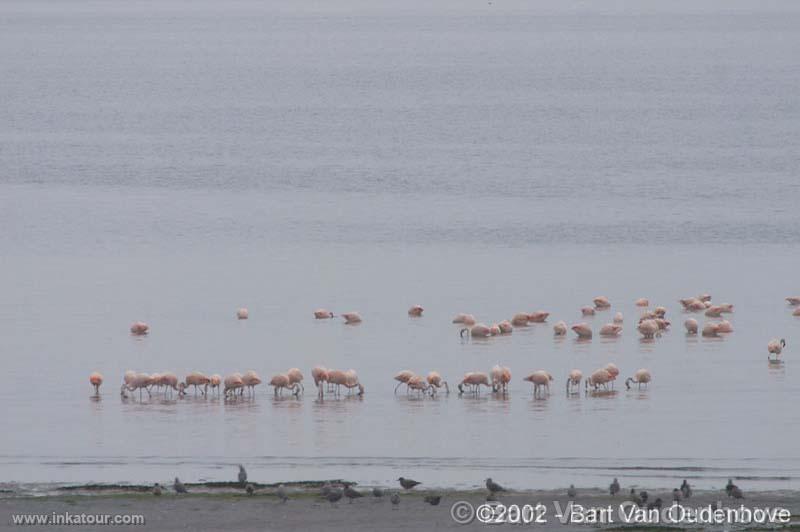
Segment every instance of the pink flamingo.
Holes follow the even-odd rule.
[[[398,381],[398,385],[395,387],[394,392],[396,394],[400,386],[404,384],[407,386],[407,392],[408,390],[408,386],[409,380],[413,378],[416,374],[409,370],[403,370],[398,373],[394,376],[394,380]]]
[[[800,305],[800,297],[788,297],[786,298],[785,298],[787,302],[790,306],[796,306]]]
[[[560,321],[555,324],[553,328],[554,334],[556,336],[562,336],[566,335],[568,330],[567,325],[564,321]]]
[[[650,339],[654,338],[660,329],[658,323],[653,319],[647,319],[640,322],[637,329],[642,335],[645,339]]]
[[[304,386],[302,382],[304,377],[300,369],[298,368],[290,368],[286,374],[290,380],[290,385],[295,384],[299,386],[301,392],[304,392]]]
[[[529,316],[529,322],[534,323],[545,323],[550,314],[549,312],[541,311],[542,310],[533,312]]]
[[[707,337],[717,337],[719,332],[719,323],[706,323],[702,330],[702,336]]]
[[[699,325],[696,319],[690,318],[683,323],[687,331],[687,334],[692,335],[697,334]]]
[[[234,373],[226,377],[223,382],[224,388],[223,393],[226,398],[230,395],[230,396],[234,396],[237,394],[237,390],[240,396],[243,390],[244,384],[243,380],[242,375],[238,373]]]
[[[666,330],[671,324],[672,323],[667,320],[662,318],[655,318],[655,319],[651,321],[655,321],[660,331],[661,330]]]
[[[643,368],[636,371],[633,377],[626,379],[625,383],[627,389],[630,389],[630,383],[632,382],[637,384],[640,390],[643,383],[647,388],[647,384],[651,381],[652,377],[650,371]]]
[[[201,393],[204,395],[206,395],[208,385],[210,381],[208,377],[203,374],[199,372],[192,372],[186,376],[184,380],[184,384],[183,389],[187,388],[192,385],[194,388],[195,396],[197,393],[198,387],[202,386]]]
[[[778,360],[781,354],[783,349],[786,345],[785,339],[778,340],[774,339],[768,342],[768,351],[769,355],[767,356],[774,354],[775,358],[774,360]]]
[[[362,322],[362,319],[359,313],[355,312],[346,312],[341,315],[345,319],[345,324],[358,324]]]
[[[606,296],[599,296],[592,299],[596,309],[607,309],[611,307],[611,304]]]
[[[291,391],[295,396],[299,395],[299,388],[297,384],[291,384],[289,376],[285,374],[279,374],[272,377],[268,385],[274,386],[274,394],[276,397],[281,394],[283,389],[291,390]]]
[[[653,312],[657,318],[665,318],[665,317],[667,310],[664,306],[659,306],[655,308]]]
[[[619,368],[613,363],[609,363],[603,368],[608,372],[611,377],[611,381],[610,379],[612,390],[616,379],[620,372]]]
[[[613,380],[612,376],[606,369],[602,368],[593,372],[585,381],[585,387],[587,391],[590,385],[595,391],[599,385],[607,388],[607,384]]]
[[[569,372],[567,381],[566,385],[567,393],[572,393],[574,388],[579,388],[580,383],[583,377],[583,375],[581,371],[577,369],[574,369]]]
[[[220,391],[220,386],[222,383],[222,377],[217,374],[213,374],[209,379],[209,385],[214,392],[215,390],[218,396]]]
[[[134,321],[130,327],[131,334],[136,335],[144,335],[148,334],[149,330],[149,326],[147,323],[140,321]]]
[[[730,321],[726,320],[723,320],[718,323],[718,332],[721,333],[732,333],[734,329]]]
[[[508,384],[511,379],[511,374],[509,368],[499,365],[495,365],[490,372],[493,391],[507,392]]]
[[[321,308],[314,311],[314,315],[315,319],[330,319],[335,317],[333,313],[331,311],[324,309]]]
[[[513,332],[513,328],[512,323],[507,320],[506,320],[499,322],[498,326],[500,330],[500,334],[510,334]]]
[[[640,298],[635,301],[635,306],[640,307],[648,307],[649,303],[648,299],[644,298]]]
[[[534,396],[538,396],[541,389],[544,393],[549,395],[549,384],[553,379],[552,375],[543,370],[537,370],[527,376],[522,380],[530,382],[534,385]]]
[[[530,315],[526,313],[517,313],[512,317],[511,322],[513,326],[522,327],[528,325]]]
[[[244,387],[250,395],[255,395],[255,386],[259,385],[262,382],[258,374],[254,370],[246,371],[242,377],[242,382]]]
[[[722,311],[723,310],[721,306],[716,305],[708,308],[705,312],[705,316],[710,317],[714,317],[718,318],[721,317]]]
[[[594,316],[595,314],[595,309],[589,306],[585,306],[581,308],[581,312],[583,316]]]
[[[314,381],[315,385],[318,389],[318,396],[324,396],[324,386],[320,386],[320,384],[328,384],[329,380],[328,375],[328,371],[326,368],[319,366],[315,366],[311,371],[312,378]]]
[[[237,311],[237,318],[240,320],[245,320],[249,318],[249,312],[247,308],[239,308]]]
[[[610,323],[602,326],[599,332],[601,336],[615,337],[619,335],[623,328],[622,326],[614,323]]]
[[[151,377],[145,373],[136,373],[123,384],[122,394],[124,395],[125,388],[126,390],[133,392],[138,389],[141,401],[142,395],[142,390],[147,391],[149,398],[151,394],[150,388],[153,383]]]
[[[477,322],[475,318],[472,314],[459,313],[453,318],[452,323],[457,324],[463,324],[469,326],[473,325]]]
[[[484,324],[481,323],[474,325],[470,328],[462,328],[459,335],[463,338],[467,332],[471,337],[478,338],[483,338],[490,337],[492,334],[491,329]]]
[[[796,317],[799,316],[800,316],[800,308],[798,308],[793,311],[792,315]]]
[[[408,388],[412,390],[418,391],[423,394],[427,392],[431,386],[425,379],[418,375],[413,375],[409,380],[407,384]]]
[[[463,395],[464,391],[463,386],[466,385],[470,386],[472,393],[480,394],[480,386],[491,387],[489,380],[489,376],[485,373],[481,372],[470,372],[465,374],[464,378],[462,380],[458,385],[459,393]]]
[[[350,369],[345,372],[345,380],[344,385],[348,390],[350,392],[357,388],[359,396],[363,396],[365,390],[363,385],[359,381],[356,371],[352,369]]]
[[[422,306],[418,305],[413,305],[408,311],[408,315],[411,317],[421,317],[423,313],[424,310]]]
[[[579,323],[574,325],[570,328],[575,332],[579,339],[592,339],[592,331],[590,326],[586,323]]]
[[[103,375],[98,372],[94,372],[90,374],[89,379],[90,384],[94,387],[96,397],[99,396],[99,389],[103,382]]]
[[[449,386],[447,382],[443,380],[440,374],[435,371],[431,371],[427,376],[427,381],[431,387],[431,392],[434,396],[436,390],[444,386],[448,395],[449,393]]]
[[[178,379],[176,375],[170,372],[162,373],[160,380],[160,384],[165,387],[165,396],[168,392],[170,396],[172,391],[178,391]]]
[[[624,322],[623,314],[621,312],[617,312],[614,317],[613,321],[617,324],[620,324]]]
[[[496,336],[500,335],[502,331],[501,330],[500,326],[498,324],[494,324],[489,327],[489,331],[491,336]]]

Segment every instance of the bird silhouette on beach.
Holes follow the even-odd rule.
[[[288,499],[288,496],[286,492],[285,488],[283,484],[280,484],[277,488],[276,494],[277,496],[281,501],[281,503],[286,503]]]
[[[399,477],[398,480],[400,484],[404,489],[408,490],[413,488],[421,483],[411,479],[407,479],[403,477]]]
[[[162,488],[159,483],[155,483],[152,491],[154,496],[161,496],[162,494]]]
[[[424,497],[424,502],[425,502],[433,506],[438,506],[442,498],[441,495],[428,495]]]
[[[354,499],[363,497],[362,493],[356,490],[349,485],[344,487],[344,496],[348,498],[350,503],[352,503]]]
[[[247,473],[243,465],[239,464],[238,466],[239,470],[238,475],[238,481],[241,485],[245,485],[247,481]]]
[[[505,491],[507,490],[492,480],[492,478],[486,478],[485,484],[490,493],[494,494],[498,492]]]
[[[180,481],[178,477],[175,477],[174,484],[174,490],[178,493],[184,494],[189,492],[188,491],[182,482]]]

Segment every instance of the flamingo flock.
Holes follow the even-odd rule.
[[[154,393],[170,398],[174,393],[183,398],[191,387],[194,394],[222,393],[225,397],[254,396],[262,380],[254,370],[231,374],[223,378],[219,374],[206,375],[200,372],[191,372],[181,381],[171,372],[149,374],[129,370],[124,373],[120,393],[124,397],[138,392],[140,399],[145,392],[150,398]],[[678,299],[685,313],[702,313],[708,320],[701,326],[696,318],[688,317],[683,324],[688,336],[700,335],[712,338],[734,332],[733,324],[724,317],[734,312],[734,305],[730,303],[714,304],[709,293]],[[550,311],[518,312],[509,319],[487,325],[479,322],[473,314],[459,313],[453,317],[452,323],[462,326],[459,332],[461,338],[487,339],[512,333],[514,329],[547,322]],[[316,366],[310,372],[320,398],[327,392],[338,397],[345,389],[347,394],[363,396],[365,389],[355,370],[339,370]],[[495,393],[507,393],[511,377],[510,369],[498,364],[487,373],[478,371],[466,373],[456,386],[460,394],[468,393],[479,394],[483,386]],[[407,393],[435,396],[442,389],[449,394],[451,388],[438,371],[431,371],[425,377],[404,369],[395,375],[395,393],[405,384]],[[650,300],[641,297],[633,303],[643,310],[635,327],[646,342],[661,336],[671,326],[665,306],[657,306],[650,310]],[[572,369],[567,376],[566,389],[568,394],[577,393],[583,380],[585,391],[612,388],[620,370],[613,364],[594,370],[585,380],[580,369]],[[303,375],[299,368],[291,368],[285,372],[272,376],[268,383],[278,397],[286,390],[297,397],[304,392]],[[557,338],[566,336],[571,329],[579,341],[591,341],[594,330],[586,320],[569,325],[561,319],[553,325],[553,334]],[[522,380],[532,384],[534,396],[548,395],[553,376],[541,368],[530,373]],[[590,318],[613,307],[606,296],[598,296],[579,310],[582,317]],[[618,311],[611,322],[601,325],[598,332],[601,337],[616,338],[623,333],[624,315]],[[787,344],[785,339],[771,339],[767,345],[769,363],[782,363],[781,356]],[[652,381],[650,370],[641,368],[625,381],[627,390],[634,384],[640,389]],[[151,330],[148,323],[134,320],[129,329],[132,336],[147,336]],[[358,312],[351,311],[339,314],[346,325],[357,325],[364,321]],[[103,375],[96,371],[88,376],[96,397],[104,381]],[[330,310],[320,308],[312,311],[316,320],[333,320],[337,316]],[[800,295],[785,298],[794,316],[800,317]],[[412,305],[407,312],[410,318],[422,318],[424,310],[421,305]],[[235,312],[238,320],[249,320],[249,309],[242,307]]]

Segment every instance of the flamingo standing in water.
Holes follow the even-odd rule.
[[[94,372],[90,374],[89,379],[90,384],[94,387],[96,397],[99,396],[99,389],[103,382],[103,375],[98,372]]]
[[[773,338],[768,344],[768,351],[769,355],[776,355],[774,360],[778,360],[782,352],[782,351],[786,344],[785,339],[778,340]]]
[[[149,331],[149,326],[147,323],[140,321],[134,321],[130,327],[131,334],[136,335],[146,335]]]
[[[792,297],[787,297],[786,299],[787,303],[791,306],[800,306],[800,297],[794,296]]]
[[[607,389],[607,384],[613,380],[612,375],[604,368],[600,368],[592,373],[585,381],[585,387],[587,391],[590,386],[595,390],[601,385]]]
[[[166,372],[161,374],[160,383],[165,389],[165,395],[172,395],[172,391],[179,391],[178,386],[178,379],[176,375],[170,372]]]
[[[209,379],[209,385],[212,390],[216,391],[217,395],[219,395],[220,387],[222,383],[222,377],[218,374],[213,374]]]
[[[511,379],[511,374],[509,368],[497,365],[492,368],[490,373],[493,390],[503,393],[507,393],[508,384]]]
[[[505,321],[501,321],[498,325],[500,332],[500,334],[510,334],[513,332],[513,328],[512,323],[507,320],[503,320]]]
[[[435,396],[436,390],[444,386],[448,395],[449,393],[449,386],[447,382],[443,380],[440,374],[435,371],[431,371],[428,375],[426,380],[431,386],[431,394]]]
[[[237,319],[241,320],[245,320],[249,318],[249,312],[247,308],[239,308],[237,311]]]
[[[363,396],[365,391],[364,386],[360,382],[357,374],[355,370],[350,369],[345,372],[344,371],[345,379],[344,385],[351,393],[354,389],[358,389],[358,396]]]
[[[290,384],[297,384],[301,392],[304,392],[304,386],[302,382],[303,380],[303,374],[299,368],[290,368],[286,374],[289,378]]]
[[[592,299],[596,309],[607,309],[611,307],[611,304],[606,296],[599,296]]]
[[[226,399],[229,395],[234,397],[238,391],[241,396],[244,385],[242,376],[238,372],[228,376],[223,380],[224,388],[223,392]]]
[[[424,310],[422,306],[418,305],[413,305],[408,311],[408,315],[411,317],[421,317],[423,313]]]
[[[575,332],[579,339],[592,339],[592,331],[590,326],[586,323],[579,323],[574,325],[570,328]]]
[[[481,323],[474,325],[470,328],[462,328],[459,335],[463,338],[467,332],[471,337],[479,338],[483,338],[490,337],[492,333],[491,329],[484,324]]]
[[[702,336],[707,337],[717,337],[719,332],[719,323],[706,323],[702,330]]]
[[[660,329],[658,323],[653,319],[646,319],[641,321],[637,327],[637,330],[641,333],[644,338],[649,339],[654,338]]]
[[[617,312],[614,317],[613,321],[615,324],[619,324],[623,323],[624,319],[623,315],[621,312]]]
[[[314,315],[315,319],[330,319],[335,317],[333,313],[334,312],[328,311],[330,310],[320,308],[314,311]]]
[[[315,385],[318,389],[318,394],[320,397],[324,396],[324,385],[327,385],[329,381],[328,375],[328,371],[326,368],[319,366],[315,366],[311,371],[312,378],[314,381]]]
[[[297,384],[291,384],[289,376],[285,374],[279,374],[272,377],[268,385],[274,386],[274,394],[276,397],[280,394],[282,394],[282,390],[285,389],[291,390],[294,395],[299,395],[299,388]]]
[[[122,396],[126,390],[133,392],[138,389],[141,401],[142,395],[142,390],[147,391],[149,398],[151,395],[150,387],[152,386],[153,382],[152,378],[147,373],[137,373],[130,377],[127,373],[124,385],[123,383]]]
[[[581,312],[583,316],[594,316],[595,314],[595,308],[589,306],[585,306],[581,308]]]
[[[537,370],[527,376],[522,380],[533,383],[534,387],[534,397],[539,395],[540,388],[545,394],[549,395],[549,384],[553,379],[552,375],[543,370]]]
[[[697,320],[692,318],[688,318],[684,324],[688,334],[693,335],[697,334],[699,326]]]
[[[564,321],[560,321],[555,324],[553,328],[554,334],[554,336],[562,336],[566,335],[568,330],[567,325]]]
[[[512,317],[511,322],[512,325],[518,327],[523,327],[528,325],[529,321],[529,314],[525,313],[517,313]]]
[[[409,370],[403,370],[398,373],[394,376],[394,380],[398,381],[398,385],[395,388],[394,392],[396,395],[398,388],[404,384],[407,386],[407,392],[408,390],[408,384],[409,380],[417,374]]]
[[[242,377],[242,382],[244,387],[250,395],[255,396],[255,386],[259,385],[262,382],[259,376],[255,371],[251,370],[246,371]]]
[[[623,328],[621,325],[614,323],[610,323],[602,326],[599,332],[600,336],[614,337],[618,336],[621,332]]]
[[[470,372],[465,374],[464,378],[462,380],[458,385],[459,393],[464,394],[464,384],[470,387],[472,393],[480,394],[480,386],[491,387],[488,374],[481,372]]]
[[[345,320],[345,324],[358,324],[362,322],[362,319],[359,313],[355,312],[346,312],[341,315],[344,320]]]
[[[567,381],[566,385],[567,393],[571,393],[575,388],[579,388],[580,383],[583,377],[583,375],[581,371],[577,369],[574,369],[569,372]]]
[[[418,391],[423,394],[424,394],[428,391],[431,386],[425,379],[418,375],[413,375],[407,383],[408,389]]]
[[[467,326],[471,326],[476,324],[476,320],[474,316],[470,314],[459,313],[453,318],[452,323],[457,324],[462,324]]]
[[[627,389],[630,389],[630,383],[637,383],[640,390],[643,383],[647,388],[647,384],[652,380],[652,377],[650,371],[643,368],[636,371],[633,377],[626,379],[625,383]]]
[[[532,323],[542,323],[546,322],[547,318],[549,317],[550,313],[539,310],[541,311],[536,311],[530,314],[528,320]]]
[[[614,381],[615,381],[620,372],[619,368],[613,363],[609,363],[603,368],[608,372],[611,377],[610,382],[613,390],[614,385]]]
[[[649,303],[648,299],[644,298],[640,298],[635,301],[635,305],[639,307],[648,307]]]
[[[202,395],[206,395],[208,385],[210,381],[208,377],[203,374],[199,372],[192,372],[187,375],[184,381],[183,386],[184,389],[190,386],[194,387],[195,396],[197,393],[198,387],[202,386],[201,393]]]

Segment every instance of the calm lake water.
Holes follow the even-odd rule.
[[[0,482],[28,483],[195,481],[233,479],[240,461],[258,482],[338,478],[388,485],[401,474],[434,486],[473,487],[489,476],[513,488],[604,486],[616,475],[625,486],[673,487],[686,477],[699,488],[721,487],[733,475],[748,489],[800,488],[799,318],[794,318],[782,298],[800,293],[800,63],[800,6],[795,2],[521,2],[501,0],[466,2],[114,2],[5,0],[0,6],[0,354],[4,371]],[[266,379],[294,365],[306,371],[306,396],[277,399],[263,385],[254,399],[120,400],[118,389],[124,370],[222,373],[255,369]],[[397,370],[439,371],[452,383],[471,370],[488,371],[496,362],[510,367],[514,378],[508,396],[412,398],[392,393]],[[723,339],[686,338],[678,298],[706,291],[735,306],[734,332]],[[575,366],[586,374],[611,361],[627,376],[646,366],[654,375],[650,389],[597,397],[563,394],[565,374]],[[492,323],[537,308],[551,311],[550,323],[486,341],[462,341],[450,319],[461,311]],[[590,320],[596,330],[619,310],[626,315],[620,339],[553,339],[551,323],[581,321],[578,309],[603,293],[614,307]],[[316,400],[308,371],[316,364],[359,371],[365,397]],[[642,343],[634,328],[638,296],[668,307],[674,329],[652,343]],[[522,376],[542,367],[557,377],[550,398],[534,399]],[[365,323],[355,327],[311,318],[316,307],[361,311]],[[785,365],[768,366],[766,342],[786,337]],[[100,400],[93,400],[87,378],[96,369],[107,377]],[[127,327],[138,318],[152,324],[148,338],[132,338]],[[408,319],[406,309],[417,302],[427,308],[422,319]],[[250,308],[250,321],[235,320],[238,306]]]

